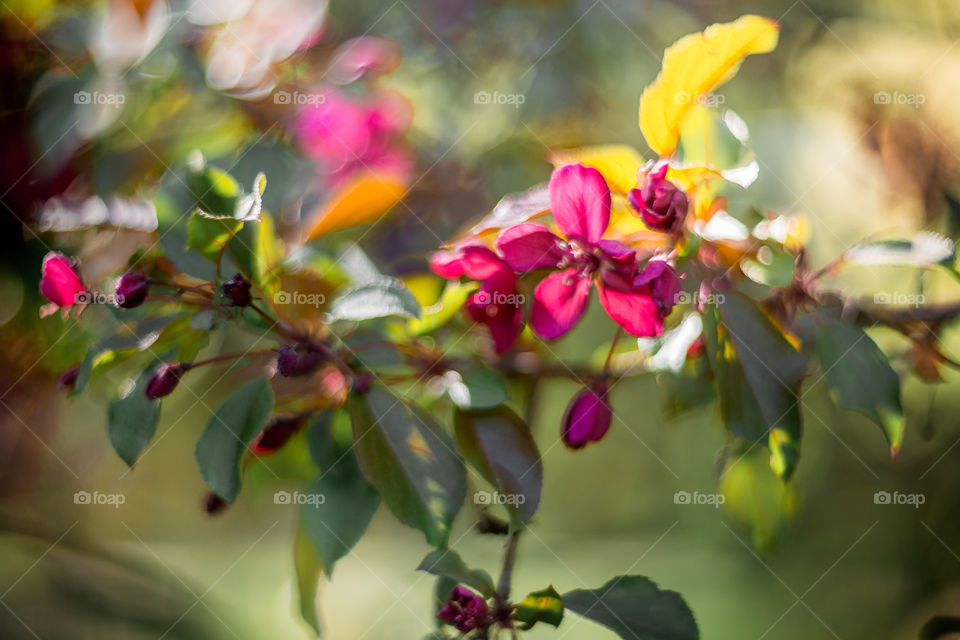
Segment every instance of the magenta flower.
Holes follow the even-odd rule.
[[[115,291],[115,299],[117,306],[126,309],[130,309],[140,306],[146,299],[149,294],[150,282],[148,277],[139,273],[127,272],[122,275],[118,280]]]
[[[487,604],[483,597],[459,585],[452,589],[449,598],[442,608],[437,612],[436,617],[451,624],[460,632],[466,633],[478,628],[489,626]]]
[[[83,302],[83,295],[87,291],[69,259],[61,253],[55,252],[48,252],[43,260],[40,287],[40,293],[53,304],[47,306],[41,311],[42,315],[48,315],[60,308],[66,309],[76,304]]]
[[[536,288],[532,307],[531,324],[537,334],[547,339],[560,337],[570,330],[587,310],[592,284],[596,283],[601,304],[612,319],[634,336],[653,336],[662,332],[663,320],[661,309],[652,297],[649,283],[635,284],[639,272],[634,251],[616,241],[601,239],[609,223],[611,204],[610,191],[601,173],[595,169],[577,164],[563,166],[554,170],[549,183],[549,197],[553,217],[565,237],[559,237],[546,227],[535,223],[524,223],[505,229],[497,239],[496,246],[511,267],[520,272],[543,268],[556,268]]]
[[[600,441],[607,432],[611,424],[612,411],[608,401],[608,389],[606,383],[601,380],[583,389],[572,398],[564,414],[561,425],[561,436],[564,443],[572,449],[580,449],[590,442]]]
[[[654,230],[675,233],[681,229],[688,210],[688,199],[686,193],[666,178],[668,165],[664,164],[660,169],[649,173],[640,189],[631,189],[628,195],[628,201],[632,208],[638,212],[647,227]]]
[[[511,348],[522,330],[522,297],[517,294],[517,279],[513,269],[490,249],[480,245],[465,245],[450,251],[438,252],[431,257],[430,266],[435,273],[447,279],[455,279],[465,275],[482,283],[480,287],[467,301],[464,307],[473,320],[486,325],[490,332],[497,353],[502,354]]]

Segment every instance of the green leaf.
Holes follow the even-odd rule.
[[[147,399],[145,389],[157,366],[153,363],[139,377],[135,384],[123,395],[112,401],[107,410],[107,433],[112,446],[122,460],[132,467],[141,453],[155,433],[160,414],[160,401]]]
[[[308,492],[319,499],[303,505],[302,512],[303,521],[315,546],[327,575],[331,576],[336,562],[350,551],[364,534],[380,503],[380,497],[376,490],[362,475],[352,455],[345,455],[315,478],[308,488]]]
[[[242,227],[244,222],[230,218],[213,218],[198,210],[190,216],[187,226],[187,247],[208,259],[215,262],[225,246]]]
[[[528,522],[535,513],[540,501],[543,473],[541,457],[527,424],[508,407],[479,412],[457,410],[455,414],[455,431],[458,445],[465,458],[490,482],[496,487],[511,514],[522,522]]]
[[[900,379],[877,344],[858,326],[840,321],[834,321],[819,326],[816,342],[818,355],[820,359],[827,385],[834,400],[842,408],[859,412],[880,426],[886,436],[894,455],[899,451],[904,436],[904,418],[901,399]]]
[[[723,462],[723,470],[719,480],[719,491],[724,498],[723,508],[737,519],[750,527],[753,545],[762,552],[770,552],[796,509],[797,498],[793,483],[783,483],[759,456],[741,453],[737,455],[729,454]]]
[[[770,317],[751,301],[737,294],[725,294],[721,303],[707,311],[704,317],[704,333],[708,356],[717,384],[721,417],[726,429],[738,438],[752,442],[767,439],[771,452],[771,465],[784,481],[792,475],[799,455],[799,443],[802,431],[799,397],[806,366],[805,359]]]
[[[249,444],[267,423],[273,409],[274,400],[269,381],[264,378],[259,378],[245,384],[235,391],[218,407],[196,445],[195,455],[205,482],[215,493],[228,502],[232,502],[239,492],[241,483],[239,463]]]
[[[469,297],[480,286],[475,282],[468,282],[464,283],[449,281],[436,303],[423,309],[422,318],[410,320],[410,330],[416,335],[422,335],[438,329],[453,319]]]
[[[430,416],[408,405],[384,387],[373,386],[364,394],[351,393],[348,401],[356,454],[361,469],[369,481],[377,487],[385,503],[403,523],[423,531],[429,544],[440,547],[446,545],[453,519],[464,501],[466,486],[465,470],[447,434],[438,427]]]
[[[457,553],[450,549],[437,549],[428,554],[421,562],[417,569],[437,576],[450,578],[456,584],[463,584],[475,590],[487,598],[493,597],[495,590],[494,584],[486,571],[475,569],[469,569]]]
[[[323,564],[309,536],[303,526],[299,526],[296,536],[294,550],[294,559],[297,582],[298,607],[301,616],[313,631],[315,636],[319,637],[321,633],[321,627],[316,602],[318,590],[318,584],[323,568]]]
[[[479,362],[471,362],[455,371],[451,370],[444,375],[447,393],[456,406],[462,409],[488,409],[496,407],[504,403],[507,399],[507,392],[502,380],[499,375],[488,367]]]
[[[88,350],[80,365],[73,394],[81,393],[95,373],[120,362],[133,355],[151,347],[157,342],[163,329],[178,317],[174,314],[148,318],[135,325],[124,323],[117,333],[104,339]]]
[[[579,589],[564,594],[561,599],[567,609],[607,627],[626,640],[696,640],[700,636],[693,614],[681,596],[674,591],[660,590],[654,582],[643,576],[619,576],[597,589]]]
[[[550,586],[544,589],[527,594],[521,602],[517,604],[516,613],[516,619],[526,624],[521,629],[528,629],[541,621],[557,627],[562,623],[564,609],[564,604],[561,597],[553,587]]]
[[[396,315],[404,315],[419,319],[421,312],[420,306],[415,297],[399,280],[389,277],[381,277],[348,290],[332,302],[329,314],[332,320],[352,320],[357,321]]]

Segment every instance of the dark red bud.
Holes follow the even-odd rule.
[[[273,417],[254,440],[251,447],[255,454],[259,456],[271,454],[283,447],[293,435],[297,433],[303,425],[304,419],[301,414],[279,414]]]
[[[150,280],[147,276],[137,273],[130,272],[123,274],[119,279],[115,291],[115,301],[118,307],[128,309],[138,307],[144,302],[149,293]]]
[[[59,388],[65,390],[72,391],[76,384],[79,370],[79,366],[74,366],[63,373],[59,379],[58,384]]]
[[[206,495],[203,506],[205,512],[209,515],[215,515],[224,510],[229,505],[225,500],[215,493],[211,491]]]
[[[565,444],[572,449],[580,449],[590,442],[600,441],[611,426],[612,411],[608,401],[608,389],[606,383],[601,380],[583,389],[573,397],[566,410],[562,420],[561,436]]]
[[[278,350],[277,369],[283,377],[300,376],[311,373],[319,368],[326,360],[325,353],[314,345],[301,345],[295,346],[287,345]]]
[[[238,273],[231,279],[221,284],[221,290],[224,296],[230,300],[231,306],[244,307],[250,304],[252,300],[251,295],[251,283],[240,274]]]
[[[437,612],[436,617],[451,624],[460,632],[466,633],[476,629],[489,626],[489,610],[486,602],[483,597],[459,585],[452,589],[449,598],[442,608]]]
[[[145,393],[147,398],[152,399],[163,397],[171,393],[177,386],[186,367],[178,362],[169,362],[161,365],[147,383]]]
[[[372,385],[374,378],[373,374],[364,372],[357,377],[354,382],[354,390],[360,394],[366,393]]]
[[[682,226],[688,210],[688,198],[684,191],[665,178],[668,166],[664,164],[659,170],[649,173],[640,189],[633,189],[628,192],[627,200],[630,205],[642,218],[647,227],[655,230],[673,233],[678,231]]]

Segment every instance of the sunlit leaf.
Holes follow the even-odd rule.
[[[298,529],[295,541],[294,552],[294,562],[296,571],[298,603],[300,615],[318,637],[321,633],[319,614],[316,604],[318,589],[318,584],[323,568],[322,562],[305,528],[301,525]]]
[[[329,313],[332,320],[352,320],[357,321],[396,315],[404,315],[419,319],[421,312],[420,306],[413,294],[397,279],[384,276],[348,290],[333,301]]]
[[[517,604],[516,613],[517,620],[524,623],[523,629],[529,629],[537,623],[542,621],[555,627],[559,626],[563,620],[564,604],[559,593],[551,586],[547,588],[529,593]]]
[[[702,98],[734,75],[746,55],[771,51],[777,46],[779,25],[775,20],[748,14],[733,22],[712,25],[703,32],[687,35],[665,50],[662,69],[655,82],[644,90],[640,103],[640,128],[649,146],[662,158],[672,155],[677,146],[683,121],[693,106],[700,103]]]
[[[548,159],[556,166],[578,163],[597,169],[602,174],[610,189],[624,194],[636,186],[637,178],[637,172],[643,163],[643,158],[637,150],[627,145],[611,144],[576,148],[572,149],[551,151]]]
[[[859,266],[902,266],[931,267],[936,265],[951,266],[956,259],[955,246],[950,239],[931,232],[917,233],[912,239],[879,241],[854,247],[844,254],[843,259],[848,264]]]
[[[502,380],[499,375],[488,367],[479,362],[472,362],[447,372],[444,376],[448,395],[455,405],[462,409],[471,409],[480,410],[493,408],[502,404],[507,400],[507,392]]]
[[[494,595],[495,588],[489,575],[486,571],[468,568],[460,556],[454,551],[450,549],[439,549],[433,551],[422,560],[417,569],[435,575],[450,578],[456,583],[463,584],[475,590],[488,598]]]
[[[760,456],[742,454],[732,455],[725,461],[718,488],[724,499],[723,508],[737,519],[750,527],[753,545],[761,551],[770,551],[795,510],[797,500],[793,483],[783,483]]]
[[[485,217],[470,230],[470,234],[477,234],[492,229],[498,229],[518,224],[546,211],[550,208],[547,184],[543,183],[535,186],[521,193],[513,194],[503,197],[489,214]]]
[[[480,286],[474,281],[462,283],[450,280],[446,285],[438,301],[431,305],[423,308],[421,318],[410,320],[410,330],[417,335],[422,335],[438,329],[454,318],[468,298]]]
[[[311,216],[306,242],[338,230],[375,221],[395,206],[404,197],[408,184],[398,177],[381,176],[372,172],[367,172],[351,180]]]

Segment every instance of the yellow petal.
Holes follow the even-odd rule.
[[[777,46],[779,25],[776,21],[753,15],[746,15],[731,23],[714,24],[701,33],[690,34],[680,39],[665,51],[662,69],[654,83],[645,89],[640,102],[640,128],[649,146],[662,157],[670,156],[676,148],[680,127],[689,110],[705,96],[733,76],[747,55],[772,51]]]
[[[407,186],[406,182],[394,176],[384,176],[369,172],[354,178],[314,213],[307,238],[308,242],[316,238],[344,228],[375,221],[397,204],[405,194]]]
[[[552,151],[549,155],[549,161],[556,166],[567,164],[579,163],[596,169],[601,172],[611,190],[624,194],[636,185],[637,172],[643,163],[643,158],[637,150],[627,145],[612,144],[583,147],[573,149]]]

